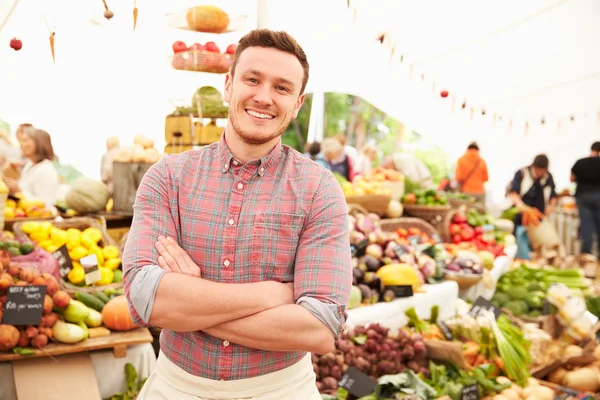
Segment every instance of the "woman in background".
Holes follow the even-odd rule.
[[[373,164],[377,157],[377,150],[375,146],[369,145],[365,145],[358,156],[357,161],[355,167],[355,173],[363,175],[367,175],[372,174]]]
[[[26,159],[25,165],[23,166],[19,180],[8,178],[4,179],[12,194],[22,193],[25,198],[36,198],[42,200],[50,208],[54,206],[59,188],[59,177],[53,163],[55,157],[50,135],[45,131],[31,127],[24,129],[19,138],[23,155]]]

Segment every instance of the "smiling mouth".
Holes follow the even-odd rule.
[[[270,120],[275,118],[273,115],[262,113],[252,110],[248,109],[244,110],[251,116],[256,118],[266,120]]]

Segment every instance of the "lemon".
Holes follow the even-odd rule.
[[[37,230],[33,232],[28,236],[32,239],[32,240],[38,243],[45,241],[50,239],[48,232],[45,232],[41,230]]]
[[[99,269],[101,277],[100,280],[96,281],[94,284],[98,286],[107,285],[113,282],[114,274],[114,273],[111,269],[103,267],[100,267]]]
[[[50,232],[53,227],[52,223],[47,221],[45,221],[39,223],[39,230],[48,234],[50,234]]]
[[[4,214],[4,218],[7,219],[14,219],[16,215],[15,210],[14,208],[6,207],[5,206]]]
[[[105,259],[114,259],[119,257],[119,251],[117,246],[113,245],[108,245],[103,248],[103,252]]]
[[[32,233],[40,230],[40,223],[35,221],[27,221],[29,222],[24,222],[21,227],[21,230],[28,235]]]
[[[89,227],[90,228],[86,228],[83,232],[82,235],[88,237],[95,244],[97,244],[102,238],[102,232],[99,230],[95,228]]]
[[[73,284],[78,284],[84,281],[85,279],[85,273],[84,269],[80,266],[76,267],[74,266],[69,272],[67,276],[68,280]]]
[[[47,251],[50,251],[48,250],[52,245],[53,247],[53,244],[51,240],[47,239],[48,240],[45,240],[38,242],[38,246],[43,249]]]
[[[68,233],[65,231],[61,229],[56,228],[52,228],[50,233],[50,237],[52,241],[52,243],[58,247],[60,247],[65,244],[67,243],[68,237]]]
[[[105,260],[104,265],[104,267],[109,268],[112,270],[116,270],[121,264],[121,262],[120,258],[113,258]]]
[[[78,261],[83,257],[87,256],[88,254],[88,249],[82,246],[77,246],[75,247],[69,251],[70,258],[73,260]]]

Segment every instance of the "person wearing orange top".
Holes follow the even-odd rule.
[[[478,144],[474,142],[469,145],[465,154],[457,162],[455,178],[457,183],[457,188],[460,192],[471,195],[476,198],[483,199],[485,194],[484,184],[489,180],[486,162],[480,156]]]

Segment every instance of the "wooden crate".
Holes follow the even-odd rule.
[[[192,143],[194,135],[193,134],[193,118],[189,115],[170,115],[166,117],[165,124],[165,141],[168,143],[175,142],[188,143]]]
[[[216,126],[216,122],[213,118],[210,123],[204,125],[200,122],[196,122],[194,126],[194,144],[204,145],[213,143],[219,141],[224,130],[224,128]]]
[[[191,144],[182,144],[176,143],[178,144],[168,144],[165,146],[164,153],[167,154],[178,154],[194,149],[194,146]]]
[[[113,210],[120,213],[125,213],[132,214],[133,210],[132,207],[135,201],[136,193],[143,176],[146,172],[153,164],[132,163],[127,163],[113,162],[113,199],[114,203]]]

